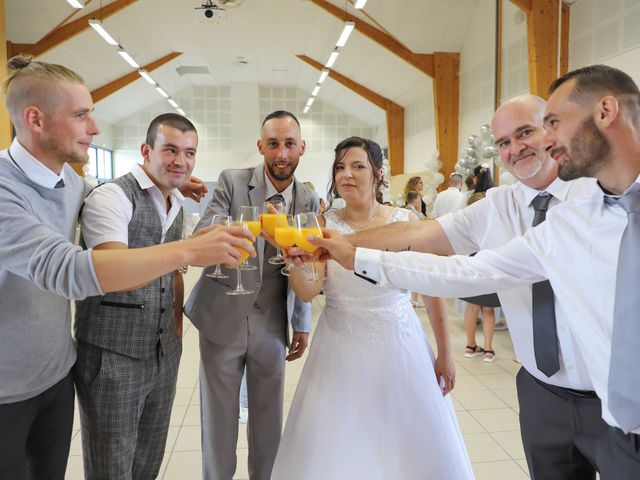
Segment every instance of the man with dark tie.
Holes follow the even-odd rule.
[[[568,328],[575,347],[587,360],[579,374],[591,383],[601,402],[603,419],[609,425],[596,443],[597,466],[602,480],[637,480],[640,476],[640,376],[638,372],[638,341],[640,337],[640,296],[637,291],[640,274],[640,124],[640,91],[632,78],[619,70],[601,64],[574,70],[553,82],[544,120],[545,131],[544,146],[559,166],[558,174],[561,179],[569,180],[581,177],[595,177],[598,181],[598,192],[587,198],[572,200],[553,208],[543,223],[500,248],[481,251],[474,257],[446,257],[412,252],[394,253],[355,248],[337,234],[317,242],[344,266],[354,268],[356,274],[381,285],[410,289],[429,295],[481,294],[547,280],[554,291],[557,328]],[[547,333],[547,342],[552,344],[556,339]],[[576,417],[568,420],[579,423],[584,419]]]

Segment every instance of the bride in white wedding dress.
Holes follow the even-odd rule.
[[[372,285],[329,260],[324,281],[309,283],[299,268],[289,279],[300,298],[308,300],[324,290],[326,300],[291,407],[272,473],[272,480],[430,480],[474,479],[473,473],[449,397],[443,395],[434,370],[435,360],[420,323],[410,303],[410,293]],[[378,204],[375,199],[381,180],[382,154],[378,145],[369,140],[352,137],[336,146],[332,188],[347,203],[344,208],[327,212],[324,216],[326,226],[344,234],[393,222],[410,220],[410,211]],[[448,341],[439,338],[438,344],[442,348],[436,369],[451,380],[453,370]],[[446,326],[433,330],[446,337]]]

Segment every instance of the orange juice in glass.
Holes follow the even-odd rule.
[[[256,238],[260,236],[261,230],[261,222],[256,220],[257,221],[246,221],[247,228]]]
[[[317,248],[317,246],[309,242],[308,237],[312,236],[320,238],[323,236],[320,228],[301,228],[298,232],[298,237],[296,241],[297,246],[303,250],[308,253],[314,253]]]
[[[261,219],[262,227],[271,237],[275,237],[275,228],[280,227],[287,227],[287,218],[286,214],[282,213],[263,213],[260,217]]]
[[[285,227],[275,227],[275,240],[278,245],[283,248],[289,248],[296,244],[297,238],[297,229],[294,227],[287,226]]]
[[[296,215],[294,221],[297,232],[296,245],[307,253],[312,253],[316,251],[317,247],[308,241],[308,236],[322,237],[322,231],[317,216],[315,212],[307,212]],[[315,264],[312,260],[310,263],[312,276],[307,281],[311,282],[321,280],[321,277],[316,273]]]

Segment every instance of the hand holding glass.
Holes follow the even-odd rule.
[[[212,225],[226,225],[231,221],[231,217],[227,215],[223,215],[215,214],[212,219]],[[217,264],[214,271],[206,274],[207,277],[212,278],[221,278],[219,279],[229,278],[228,275],[224,274],[221,269],[220,264]]]

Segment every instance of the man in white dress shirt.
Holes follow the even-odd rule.
[[[501,158],[507,169],[519,179],[519,183],[488,190],[486,198],[466,208],[431,221],[402,225],[396,224],[346,237],[355,245],[381,249],[418,251],[442,255],[469,254],[485,248],[496,248],[523,234],[531,227],[534,217],[533,199],[543,191],[553,195],[548,207],[553,208],[566,200],[590,196],[596,192],[595,182],[589,178],[567,183],[557,178],[558,165],[543,148],[544,131],[542,123],[546,102],[540,97],[523,95],[503,103],[493,115],[492,126]],[[557,332],[560,355],[558,371],[549,377],[539,369],[535,359],[532,323],[532,287],[528,285],[499,291],[498,295],[508,321],[515,352],[523,366],[517,377],[521,432],[526,458],[532,478],[557,479],[595,479],[595,440],[607,428],[601,418],[600,403],[586,374],[585,357],[576,348],[575,341],[564,324],[566,312],[557,312]]]
[[[601,479],[629,480],[640,478],[640,377],[637,373],[638,317],[638,248],[630,249],[629,239],[637,240],[640,181],[640,90],[629,76],[616,69],[600,65],[571,71],[553,83],[544,121],[546,130],[545,145],[559,165],[559,177],[567,180],[591,175],[598,179],[600,192],[588,198],[571,201],[554,208],[545,222],[500,248],[483,251],[474,257],[445,257],[411,252],[389,253],[355,248],[339,237],[317,242],[344,266],[354,267],[357,274],[379,284],[414,290],[427,295],[478,294],[520,286],[549,279],[556,296],[556,310],[575,341],[575,347],[589,357],[584,374],[601,400],[603,417],[608,426],[606,433],[598,439],[596,451]],[[633,267],[629,276],[628,265]]]
[[[454,212],[466,206],[466,196],[461,192],[462,182],[462,176],[457,173],[452,173],[449,180],[449,187],[437,195],[434,202],[432,213],[432,218],[437,218],[448,213]]]

